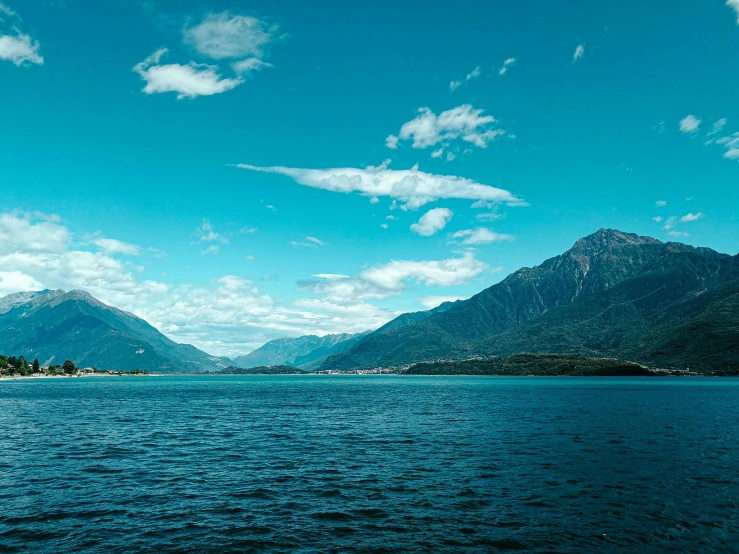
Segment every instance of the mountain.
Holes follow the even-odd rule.
[[[230,361],[211,356],[190,345],[175,343],[144,321],[131,314],[104,304],[83,291],[57,291],[13,294],[0,299],[0,351],[7,354],[21,355],[30,360],[38,358],[42,365],[61,364],[67,359],[74,361],[78,366],[125,370],[140,369],[157,372],[218,370],[230,365]]]
[[[369,331],[356,334],[334,334],[321,337],[310,335],[293,338],[280,338],[268,342],[250,354],[234,358],[235,365],[242,368],[253,368],[267,366],[287,365],[305,370],[312,370],[319,369],[328,357],[340,354],[355,347],[368,337],[378,333],[383,333],[425,320],[433,314],[442,312],[451,308],[456,302],[445,302],[437,307],[430,310],[402,314],[373,332]]]
[[[321,369],[341,369],[397,365],[437,359],[462,359],[474,356],[508,356],[523,352],[580,354],[590,356],[613,356],[656,365],[710,369],[739,365],[739,258],[674,242],[664,243],[655,239],[608,229],[601,230],[578,241],[570,250],[533,268],[523,268],[466,301],[457,302],[452,308],[401,328],[371,335],[346,352],[328,358]]]
[[[366,333],[354,334],[344,334],[327,335],[322,337],[310,335],[293,338],[282,338],[273,340],[266,343],[261,347],[247,355],[236,357],[233,361],[239,367],[246,369],[265,366],[281,366],[285,365],[307,369],[314,369],[320,366],[329,355],[339,353],[353,346],[359,338],[365,337]]]
[[[402,314],[379,328],[375,331],[367,335],[368,336],[383,334],[412,324],[424,321],[436,313],[440,313],[448,310],[459,302],[459,300],[454,302],[444,302],[438,306],[432,309],[424,311],[412,312]]]

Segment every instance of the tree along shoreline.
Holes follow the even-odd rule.
[[[116,370],[100,370],[94,367],[80,368],[71,360],[67,360],[61,365],[54,365],[42,366],[36,358],[30,363],[22,356],[10,356],[0,355],[0,378],[10,378],[14,379],[23,378],[75,377],[88,376],[109,376],[132,375],[149,375],[149,371],[136,369],[128,371]]]

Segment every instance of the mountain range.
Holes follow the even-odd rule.
[[[42,365],[61,364],[68,358],[80,367],[125,370],[139,369],[158,372],[179,371],[216,371],[233,364],[229,360],[212,356],[190,345],[175,343],[143,320],[129,313],[104,304],[83,291],[44,290],[39,292],[26,292],[8,295],[0,300],[0,353],[22,355],[29,360],[37,358]]]
[[[233,365],[247,369],[266,366],[288,366],[308,371],[401,366],[421,362],[505,357],[523,353],[610,357],[664,368],[723,371],[739,368],[739,257],[681,244],[608,229],[603,229],[577,241],[571,249],[532,268],[523,268],[467,300],[447,302],[431,310],[402,314],[373,332],[275,339],[249,354],[231,360],[211,356],[190,345],[176,344],[140,318],[102,303],[83,291],[23,292],[0,298],[0,352],[38,359],[44,364],[60,363],[69,358],[79,365],[108,369],[145,369],[151,371],[218,371]]]
[[[532,268],[523,268],[471,298],[417,322],[381,333],[373,333],[345,352],[330,356],[322,365],[322,369],[342,369],[391,366],[441,359],[462,359],[477,356],[510,356],[521,352],[578,354],[590,356],[610,356],[670,368],[717,369],[739,366],[739,257],[673,242],[664,243],[655,239],[608,229],[602,230],[577,241],[571,249]]]
[[[233,362],[239,367],[245,369],[268,366],[289,366],[308,370],[318,368],[329,355],[339,353],[351,347],[368,333],[345,334],[331,334],[321,337],[314,335],[308,335],[295,338],[281,338],[270,341],[247,355],[235,357]]]
[[[308,335],[295,338],[283,338],[275,339],[266,343],[261,347],[247,355],[235,357],[234,362],[237,366],[246,369],[267,366],[292,366],[308,371],[320,368],[328,357],[340,354],[355,347],[371,335],[384,333],[422,321],[434,314],[449,310],[456,302],[445,302],[431,310],[406,313],[400,315],[376,330],[355,334],[331,334],[321,337],[314,335]]]

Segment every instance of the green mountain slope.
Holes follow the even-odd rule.
[[[143,320],[131,314],[106,305],[82,291],[43,291],[23,298],[16,295],[2,299],[11,308],[0,314],[0,351],[23,356],[27,359],[38,358],[43,365],[60,363],[69,358],[81,367],[93,366],[103,369],[118,369],[123,370],[142,369],[159,372],[219,370],[231,364],[228,360],[210,356],[190,345],[176,344]]]
[[[308,335],[295,338],[281,338],[270,341],[249,354],[234,358],[234,362],[238,367],[247,368],[285,365],[307,369],[318,368],[329,355],[342,352],[346,349],[350,348],[367,333],[355,334],[348,334],[344,333],[322,336]]]
[[[733,362],[735,331],[739,313],[731,310],[735,303],[732,291],[737,282],[737,259],[714,251],[610,230],[602,230],[577,242],[572,249],[533,268],[524,268],[477,295],[423,321],[379,335],[373,335],[343,354],[329,358],[322,367],[328,369],[398,365],[434,359],[461,359],[475,355],[507,356],[522,352],[553,352],[603,356],[626,356],[634,360],[678,366],[700,363],[706,366]],[[709,324],[714,334],[697,334],[696,327],[704,331]],[[679,343],[669,337],[676,335],[684,336]],[[688,356],[692,348],[697,354]]]

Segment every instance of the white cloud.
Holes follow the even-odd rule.
[[[101,238],[90,241],[104,251],[111,254],[118,253],[134,256],[140,255],[141,249],[139,246],[114,239],[104,238]]]
[[[67,229],[55,222],[57,217],[51,217],[52,221],[40,214],[25,214],[3,213],[0,216],[0,255],[15,252],[60,252],[66,249],[71,238]]]
[[[481,74],[481,70],[479,66],[466,75],[466,77],[458,81],[450,81],[450,92],[454,92],[456,89],[472,80],[477,79]]]
[[[667,202],[663,200],[660,200],[655,203],[656,208],[657,207],[663,207],[667,205]]]
[[[498,73],[502,76],[506,74],[508,72],[509,68],[515,65],[517,60],[515,59],[517,58],[507,58],[503,63],[503,64]]]
[[[452,199],[482,200],[494,203],[504,203],[515,206],[525,205],[525,203],[506,190],[484,185],[462,177],[438,175],[424,173],[415,167],[409,170],[394,170],[388,169],[389,160],[377,167],[369,167],[365,169],[351,168],[317,169],[291,168],[279,166],[265,167],[242,164],[235,166],[247,170],[286,175],[302,185],[329,191],[344,193],[358,192],[368,197],[391,197],[405,203],[403,209],[415,209],[428,203],[440,199]]]
[[[35,291],[43,289],[43,285],[34,278],[19,271],[0,271],[0,297],[13,293],[29,291]]]
[[[738,19],[737,20],[738,25],[739,23],[739,0],[726,0],[726,5],[731,7],[736,11]]]
[[[660,216],[656,216],[652,218],[655,222],[659,223],[663,221],[663,218]]]
[[[44,60],[40,53],[40,44],[29,36],[16,31],[16,35],[0,35],[0,60],[10,61],[17,66],[21,66],[27,63],[30,64],[42,65]]]
[[[411,231],[422,236],[431,236],[444,228],[453,216],[453,212],[446,208],[434,208],[425,213],[418,221],[410,226]]]
[[[668,231],[668,235],[675,237],[686,237],[690,236],[689,233],[675,230]]]
[[[728,149],[724,155],[725,158],[731,159],[735,159],[739,160],[739,148],[730,148],[732,149]]]
[[[291,245],[295,247],[300,247],[317,248],[321,247],[326,246],[326,243],[315,237],[307,236],[302,242],[294,241],[290,242]]]
[[[449,236],[453,239],[461,239],[462,244],[471,246],[504,241],[509,241],[515,238],[511,235],[497,233],[485,227],[480,227],[475,229],[463,230],[457,231]]]
[[[707,136],[712,136],[721,133],[723,129],[727,124],[728,122],[726,118],[722,118],[714,122],[711,133],[710,131]]]
[[[664,230],[670,230],[674,228],[677,223],[678,218],[674,216],[670,216],[666,221],[663,227]]]
[[[7,16],[12,17],[16,15],[16,14],[17,13],[7,6],[1,3],[0,4],[0,14],[4,14]]]
[[[261,70],[267,68],[272,67],[272,65],[256,58],[249,58],[233,63],[231,66],[235,73],[242,77],[248,73]]]
[[[169,51],[165,48],[159,50],[132,68],[147,83],[142,92],[149,94],[175,92],[178,99],[215,95],[228,91],[243,83],[243,79],[224,78],[220,75],[216,66],[191,62],[187,65],[175,64],[160,65],[161,58]]]
[[[121,253],[70,249],[71,245],[94,246],[88,241],[77,241],[56,216],[14,213],[0,215],[0,294],[45,288],[86,290],[104,303],[129,311],[146,320],[176,341],[189,343],[216,355],[235,355],[248,352],[269,340],[280,337],[343,332],[358,332],[378,327],[400,314],[369,302],[403,293],[412,283],[431,286],[446,286],[460,284],[488,269],[487,265],[475,259],[472,253],[444,260],[418,261],[401,260],[373,266],[354,277],[332,273],[317,274],[312,283],[301,288],[312,295],[289,302],[279,302],[260,290],[253,281],[234,275],[226,275],[203,285],[183,284],[174,286],[158,281],[142,279],[142,268],[117,259]],[[219,246],[219,241],[215,239],[203,242],[209,246]],[[213,228],[206,226],[203,234],[208,237]]]
[[[379,198],[375,197],[371,197],[373,198],[370,198],[370,204],[376,204],[380,202]]]
[[[680,221],[683,223],[690,222],[694,222],[700,219],[704,216],[704,214],[699,212],[700,213],[692,214],[694,213],[689,213],[680,218]]]
[[[387,291],[398,291],[403,289],[406,281],[414,281],[430,286],[449,286],[461,284],[481,273],[488,268],[487,264],[476,259],[472,253],[466,251],[461,257],[438,261],[395,261],[365,270],[360,273],[360,278]]]
[[[682,133],[693,133],[697,131],[702,121],[693,115],[689,115],[682,119],[679,124],[679,128]]]
[[[504,217],[502,214],[496,213],[482,213],[484,214],[479,214],[474,217],[482,221],[491,221],[500,219]]]
[[[183,33],[184,42],[202,54],[214,59],[229,59],[261,56],[264,48],[274,37],[277,29],[254,17],[234,15],[226,12],[208,15],[203,22],[196,26],[185,29]]]
[[[423,149],[440,145],[444,151],[452,142],[459,140],[484,148],[493,140],[506,134],[505,130],[494,127],[497,121],[493,116],[483,114],[484,110],[474,108],[468,103],[443,112],[437,116],[431,109],[426,107],[418,110],[419,114],[416,118],[405,123],[397,136],[392,135],[386,139],[386,145],[390,148],[395,148],[400,141],[413,140],[412,148]],[[434,152],[441,155],[437,148]]]
[[[585,52],[585,48],[584,44],[579,44],[576,48],[572,58],[573,62],[573,63],[578,61],[579,60],[584,56]]]
[[[219,253],[220,251],[220,246],[218,245],[211,245],[204,249],[201,253],[204,255],[215,255]]]
[[[454,302],[458,300],[463,300],[467,297],[455,296],[426,296],[419,299],[421,303],[425,308],[429,309],[433,309],[446,302]]]
[[[389,227],[390,226],[386,223],[382,223],[381,225],[380,223],[380,227],[384,229],[388,229]]]
[[[206,242],[218,242],[224,244],[229,244],[229,238],[215,231],[214,228],[208,219],[203,219],[202,224],[195,229],[195,235],[197,242],[201,243]]]

